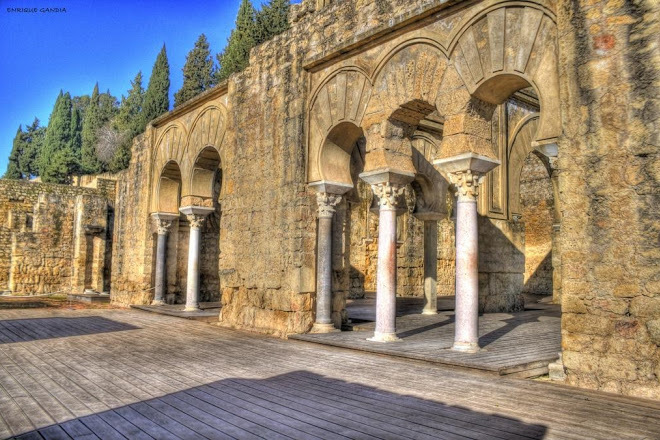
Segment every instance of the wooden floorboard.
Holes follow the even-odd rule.
[[[131,439],[188,438],[288,439],[405,438],[489,439],[584,438],[623,439],[660,438],[660,403],[605,394],[539,382],[514,379],[430,363],[296,341],[288,341],[221,328],[203,323],[136,311],[112,310],[30,310],[0,310],[0,438],[18,437],[39,438]],[[493,351],[492,358],[504,365],[510,357]],[[524,344],[522,350],[532,349],[534,344]]]

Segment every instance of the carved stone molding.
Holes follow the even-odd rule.
[[[214,208],[198,206],[186,206],[180,208],[179,211],[185,215],[190,224],[190,228],[194,229],[198,229],[202,227],[204,223],[205,218],[214,211]]]
[[[396,210],[397,198],[403,194],[406,185],[390,182],[379,182],[371,185],[373,192],[379,199],[379,208],[386,210]]]
[[[335,194],[324,192],[317,193],[318,215],[319,218],[332,218],[336,210],[336,206],[341,202],[342,196],[338,194]]]

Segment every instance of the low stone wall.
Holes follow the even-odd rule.
[[[98,188],[77,187],[13,180],[0,180],[0,290],[7,290],[14,294],[36,294],[60,292],[72,292],[81,293],[86,287],[101,291],[105,290],[106,245],[112,241],[112,231],[108,226],[108,207],[114,204],[115,181],[98,179]],[[87,243],[88,237],[96,237],[92,243]]]

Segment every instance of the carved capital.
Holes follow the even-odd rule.
[[[342,197],[341,195],[324,192],[317,192],[318,216],[320,218],[330,218],[334,215],[336,206],[340,203]]]
[[[202,215],[193,213],[191,214],[187,214],[186,217],[188,221],[191,228],[196,229],[200,229],[203,225],[206,218],[206,215]]]
[[[168,234],[173,222],[174,221],[170,220],[156,219],[156,223],[157,231],[158,235],[166,235]]]
[[[478,194],[478,187],[484,174],[469,170],[448,173],[449,181],[455,186],[457,190],[455,194],[458,197],[459,201],[476,201]]]
[[[406,185],[389,182],[382,182],[371,185],[373,192],[379,199],[379,208],[385,210],[396,210],[397,198],[403,194]]]

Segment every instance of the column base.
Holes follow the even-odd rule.
[[[423,315],[434,315],[438,314],[438,312],[437,310],[429,309],[424,309],[422,312]]]
[[[314,334],[323,333],[327,333],[340,332],[340,330],[334,327],[335,326],[331,323],[327,324],[319,323],[314,323],[312,328],[309,333],[316,333]]]
[[[397,336],[396,333],[386,333],[374,332],[374,336],[370,338],[366,339],[369,341],[378,342],[395,342],[403,340]]]
[[[186,306],[183,311],[186,312],[190,312],[202,310],[198,307],[200,306]]]
[[[480,349],[477,343],[459,342],[454,342],[454,343],[451,349],[455,351],[457,351],[467,353],[475,353],[479,351]]]
[[[153,300],[151,303],[152,306],[159,306],[164,305],[166,304],[164,300]]]

